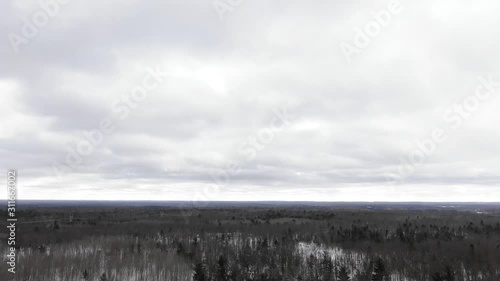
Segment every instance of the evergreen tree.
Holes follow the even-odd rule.
[[[227,265],[227,261],[225,257],[222,255],[220,255],[218,260],[217,263],[217,280],[223,281],[227,281],[228,279]]]
[[[99,280],[102,281],[108,281],[108,279],[106,273],[103,273]]]
[[[432,277],[432,281],[444,281],[443,277],[442,277],[441,273],[437,272],[436,272],[430,277]]]
[[[205,269],[202,263],[203,262],[199,262],[195,264],[194,270],[193,281],[206,281],[207,279],[205,273]]]
[[[337,281],[348,281],[350,280],[349,273],[346,267],[344,266],[342,266],[339,271],[337,278]]]
[[[375,262],[374,269],[372,276],[372,281],[384,281],[384,277],[386,276],[386,270],[385,265],[382,259],[380,258],[381,257],[377,258]]]
[[[445,281],[455,281],[455,273],[450,266],[446,266],[444,270],[443,279]]]
[[[436,272],[431,276],[433,281],[454,281],[456,280],[455,273],[450,266],[446,266],[443,271],[442,273],[438,272]]]
[[[321,263],[322,263],[323,275],[323,280],[332,280],[333,278],[333,264],[330,255],[326,252],[324,252],[323,255]]]
[[[83,280],[87,281],[88,279],[89,281],[89,275],[87,270],[86,268],[83,272],[82,276]]]

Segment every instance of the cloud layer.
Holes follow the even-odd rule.
[[[382,201],[500,201],[500,173],[500,113],[500,53],[499,19],[495,12],[500,6],[495,0],[472,3],[465,1],[397,1],[402,11],[387,18],[386,8],[394,1],[231,1],[219,0],[190,1],[180,0],[158,1],[53,1],[45,0],[43,5],[30,1],[0,2],[0,34],[4,34],[0,49],[0,167],[19,169],[19,198],[31,199],[251,200]],[[79,164],[70,166],[67,155],[109,118],[114,126]],[[151,73],[152,69],[162,72],[158,85],[147,91],[143,101],[131,96]],[[436,128],[444,132],[447,140],[427,147],[431,151],[425,155],[425,145]],[[45,26],[36,25],[41,11],[49,15]],[[352,46],[356,51],[347,58],[341,44]],[[31,23],[37,30],[30,39],[25,34]],[[478,87],[488,98],[473,100]],[[286,111],[290,119],[276,118],[278,112]],[[490,80],[491,91],[480,79]],[[365,45],[357,44],[364,38],[370,41]]]

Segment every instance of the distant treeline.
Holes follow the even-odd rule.
[[[31,223],[19,224],[18,237],[20,254],[19,261],[20,268],[15,280],[27,281],[82,280],[116,281],[147,280],[328,280],[455,280],[459,281],[500,280],[500,210],[491,208],[487,213],[474,211],[440,210],[401,210],[316,207],[278,207],[216,208],[191,209],[168,207],[54,207],[21,209],[18,214],[22,221]],[[0,272],[0,280],[9,276],[4,272]]]

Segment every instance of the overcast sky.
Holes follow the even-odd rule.
[[[45,0],[50,5],[42,6],[36,1],[0,1],[0,152],[0,167],[19,169],[19,199],[270,200],[359,201],[500,201],[500,32],[499,1],[399,1],[183,0],[153,1],[132,0],[92,1],[66,0],[62,3]]]

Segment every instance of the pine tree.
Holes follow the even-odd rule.
[[[220,255],[220,256],[217,263],[217,280],[223,281],[227,281],[228,279],[227,265],[227,261],[225,257],[222,255]]]
[[[331,256],[326,252],[324,252],[323,255],[322,259],[323,275],[323,280],[332,280],[333,278],[333,264],[331,258]]]
[[[436,272],[430,277],[432,277],[432,281],[444,281],[443,277],[442,277],[441,273],[437,272]]]
[[[450,266],[446,266],[443,271],[442,273],[438,272],[436,272],[431,276],[433,281],[455,281],[456,279],[455,273]]]
[[[195,264],[194,270],[193,281],[206,281],[207,279],[205,273],[205,268],[202,263],[203,262],[199,262]]]
[[[106,275],[106,273],[103,273],[99,280],[102,281],[108,281],[108,279]]]
[[[380,257],[376,259],[374,269],[372,276],[372,281],[384,281],[384,276],[385,278],[386,272],[385,265],[382,259]]]
[[[444,270],[443,280],[446,281],[455,281],[455,273],[450,266],[446,266]]]
[[[339,271],[337,278],[337,281],[348,281],[350,280],[349,273],[346,267],[344,266],[342,266]]]
[[[89,275],[87,269],[85,269],[82,275],[83,280],[87,281],[88,279],[89,281]]]

